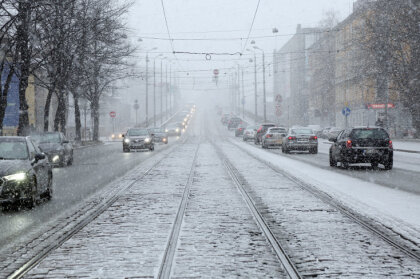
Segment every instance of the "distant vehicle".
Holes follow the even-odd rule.
[[[52,181],[53,177],[52,168],[46,156],[33,142],[30,137],[0,137],[0,204],[4,207],[18,202],[31,208],[35,206],[39,199],[43,197],[51,200],[52,194]]]
[[[180,127],[174,123],[170,124],[168,124],[165,129],[165,131],[168,135],[169,136],[180,136],[182,131],[182,127]]]
[[[313,154],[318,154],[318,139],[313,130],[308,128],[303,127],[301,128],[290,128],[285,138],[283,139],[282,150],[283,153],[290,153],[291,150],[305,151],[306,150]]]
[[[327,135],[327,139],[337,137],[339,133],[344,129],[341,128],[333,127],[328,131]]]
[[[243,141],[254,140],[255,134],[258,128],[258,126],[247,126],[245,130],[244,129],[243,137]]]
[[[34,142],[38,145],[42,152],[43,152],[47,155],[50,162],[53,166],[58,166],[62,167],[72,165],[73,161],[73,147],[69,140],[65,137],[63,133],[59,132],[46,132],[39,134],[32,134],[31,137]]]
[[[230,130],[235,129],[242,123],[242,119],[238,117],[231,117],[228,122],[227,127]]]
[[[149,131],[145,128],[130,128],[124,136],[123,145],[123,152],[129,152],[133,149],[148,149],[151,151],[155,150],[154,149],[154,144],[152,138],[153,138],[153,134],[149,133]]]
[[[308,125],[307,127],[311,129],[312,129],[312,130],[317,137],[320,137],[322,133],[323,129],[320,125]]]
[[[122,140],[123,136],[123,135],[122,131],[121,133],[115,133],[111,134],[111,139],[114,140]]]
[[[238,137],[243,135],[245,130],[248,125],[244,122],[242,122],[235,130],[235,136]]]
[[[327,127],[323,129],[319,137],[324,139],[328,139],[328,133],[332,127]]]
[[[231,115],[226,113],[224,113],[223,115],[222,113],[221,121],[223,125],[227,125],[231,117]]]
[[[376,168],[380,164],[382,164],[386,170],[391,170],[393,166],[393,146],[389,135],[383,128],[377,127],[357,127],[343,130],[338,136],[329,138],[333,143],[329,150],[330,166],[335,167],[339,161],[344,168],[348,168],[349,164],[358,163],[371,163],[372,167]]]
[[[156,143],[156,142],[163,143],[167,144],[168,142],[168,135],[165,131],[165,129],[159,128],[150,128],[149,131],[150,134],[153,134],[153,142]]]
[[[269,128],[262,138],[262,148],[277,147],[281,147],[283,142],[283,138],[285,137],[287,133],[287,129],[282,127],[271,127],[273,128]]]
[[[266,123],[264,124],[259,125],[257,130],[255,134],[254,135],[254,144],[260,144],[262,140],[262,136],[265,134],[268,129],[269,128],[274,127],[277,125],[273,123]]]

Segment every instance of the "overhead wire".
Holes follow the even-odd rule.
[[[245,49],[251,33],[252,31],[252,30],[255,20],[259,7],[260,3],[260,0],[258,0],[257,6],[255,10],[253,18],[248,34],[244,45],[241,51],[243,53]]]

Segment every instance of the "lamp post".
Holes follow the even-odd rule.
[[[158,54],[160,55],[155,56],[153,62],[153,124],[155,128],[156,126],[156,62],[156,58],[163,56],[161,55],[163,54]]]
[[[146,127],[148,127],[149,123],[149,109],[148,105],[149,101],[148,90],[148,68],[149,58],[148,56],[149,52],[157,49],[157,47],[155,47],[147,51],[146,56],[146,88],[145,105],[145,112],[146,114],[145,119]]]
[[[167,59],[167,57],[165,57],[161,59],[160,68],[160,120],[161,126],[163,123],[163,60]]]
[[[258,121],[257,108],[257,75],[256,58],[256,54],[254,50],[254,57],[253,61],[251,58],[249,61],[250,63],[254,62],[254,106],[255,104],[254,112],[255,116],[254,114],[255,119],[254,120],[256,125]],[[247,51],[251,51],[250,49],[246,49]],[[252,41],[251,44],[254,42],[254,43],[256,42]]]
[[[266,88],[265,71],[265,55],[264,51],[260,48],[256,46],[253,46],[254,49],[257,49],[261,51],[262,53],[263,71],[263,112],[264,122],[268,121],[267,120],[266,111]]]

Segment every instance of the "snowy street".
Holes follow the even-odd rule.
[[[127,159],[127,164],[117,179],[104,178],[99,187],[83,195],[70,196],[68,205],[60,197],[53,201],[64,206],[60,213],[46,215],[43,208],[53,203],[48,203],[31,212],[2,212],[1,222],[17,223],[29,213],[50,220],[42,225],[27,224],[20,237],[12,238],[5,235],[3,240],[10,242],[1,249],[2,277],[22,275],[26,278],[61,278],[65,277],[108,278],[164,278],[207,277],[290,278],[281,256],[266,231],[270,231],[301,277],[318,276],[322,278],[351,277],[389,278],[406,277],[418,278],[420,274],[419,256],[420,246],[420,197],[415,193],[399,190],[347,175],[342,171],[319,166],[296,158],[302,154],[284,155],[235,139],[220,123],[212,110],[198,112],[185,134],[180,139],[175,139],[167,146],[159,146],[156,153],[142,152],[122,154],[119,144],[113,143],[85,149],[84,154],[100,150],[111,150],[104,160],[110,161],[109,155],[138,158]],[[258,222],[240,187],[244,189],[265,223]],[[55,171],[82,171],[76,160],[74,167]],[[106,173],[116,168],[113,163],[101,171]],[[370,226],[385,235],[385,239],[372,231]],[[56,191],[60,191],[59,178],[57,173]],[[386,239],[391,239],[397,246],[390,245]],[[411,250],[411,256],[400,249]],[[321,149],[321,154],[303,156],[323,156]],[[358,219],[369,228],[360,225]]]

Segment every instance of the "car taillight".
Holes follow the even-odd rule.
[[[317,140],[318,137],[316,136],[311,136],[310,139],[313,140]]]
[[[239,131],[242,131],[243,129],[244,128],[239,128]]]
[[[266,138],[271,138],[273,136],[270,134],[268,134],[267,133]]]
[[[258,133],[261,132],[262,128],[261,126],[257,131]]]
[[[289,136],[288,139],[291,140],[296,140],[296,137],[292,136]]]
[[[389,148],[392,149],[393,147],[393,145],[392,140],[389,140]]]
[[[347,140],[346,143],[346,148],[352,148],[352,141],[351,140]]]

